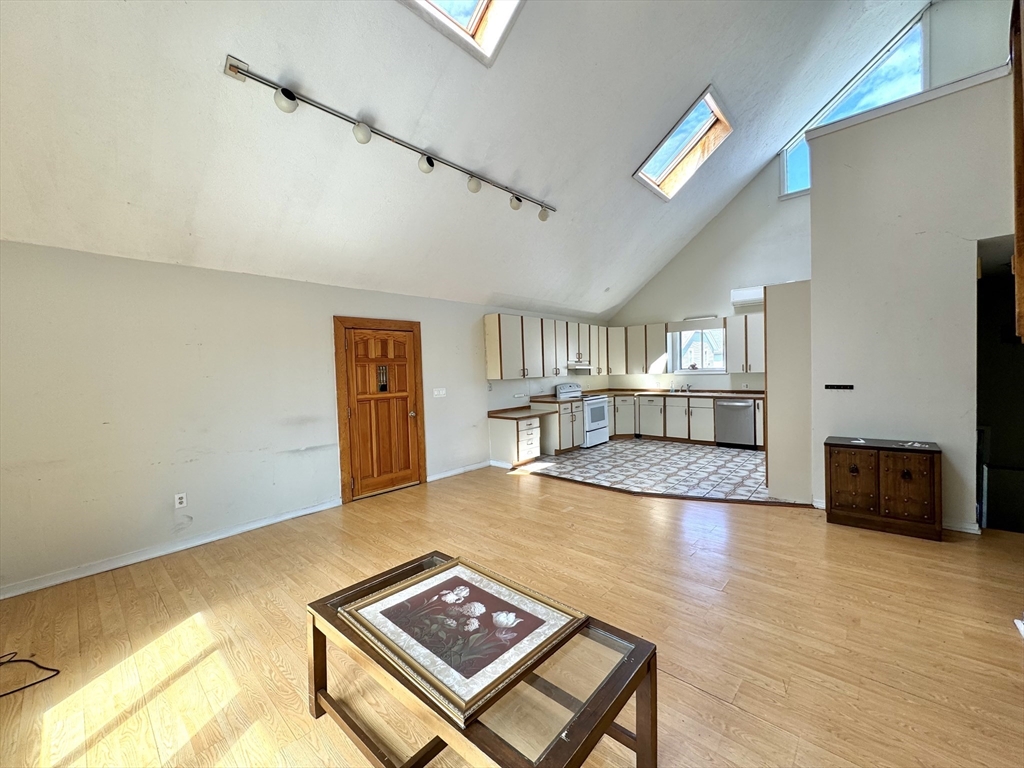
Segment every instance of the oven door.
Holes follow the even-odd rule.
[[[584,402],[584,427],[586,431],[603,428],[608,426],[608,402],[607,398],[596,398]]]

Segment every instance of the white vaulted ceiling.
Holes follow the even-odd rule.
[[[607,316],[652,277],[728,202],[804,123],[923,6],[924,0],[843,0],[839,2],[526,2],[493,68],[486,68],[397,2],[129,2],[3,2],[0,6],[0,238],[127,257],[524,309]],[[532,205],[511,212],[505,194],[488,187],[472,196],[462,176],[442,166],[429,176],[417,172],[415,156],[380,139],[361,147],[347,125],[303,105],[291,116],[276,110],[270,89],[223,75],[226,54],[241,58],[254,71],[556,206],[559,212],[541,224]],[[630,176],[710,82],[729,116],[735,132],[671,202],[664,203]]]

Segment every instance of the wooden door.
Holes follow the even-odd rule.
[[[882,515],[899,519],[928,522],[935,521],[935,501],[933,497],[932,456],[928,454],[881,451],[879,460],[882,470],[880,477],[880,492],[882,496]]]
[[[346,501],[426,481],[424,434],[422,414],[422,380],[418,323],[354,318],[335,318],[336,356],[339,404],[339,433],[341,448],[342,500]]]
[[[542,323],[540,318],[523,316],[522,321],[523,355],[524,378],[541,378],[544,374],[544,364],[542,344]]]
[[[876,496],[878,485],[877,452],[873,450],[837,448],[833,447],[829,452],[829,474],[831,498],[828,502],[831,510],[878,515],[879,511],[878,500]]]

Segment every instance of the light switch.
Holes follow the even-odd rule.
[[[433,397],[438,398],[446,397],[446,388],[433,388]]]

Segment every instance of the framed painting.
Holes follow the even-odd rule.
[[[457,558],[368,596],[338,607],[338,615],[395,662],[414,684],[438,703],[459,727],[465,727],[483,707],[522,672],[580,626],[586,615],[462,558]]]

